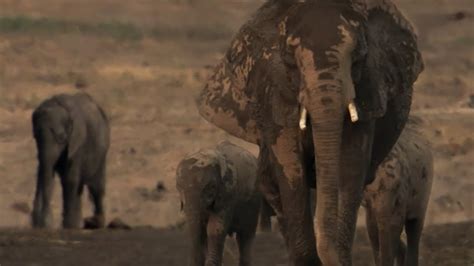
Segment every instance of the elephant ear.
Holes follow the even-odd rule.
[[[236,183],[236,179],[237,175],[236,170],[232,162],[228,160],[222,155],[218,157],[218,163],[219,167],[221,180],[223,185],[223,187],[226,193],[232,193],[235,187]]]
[[[71,118],[71,122],[70,124],[71,126],[69,139],[68,146],[68,158],[72,158],[77,152],[81,146],[85,143],[86,137],[86,127],[85,122],[83,118],[77,110],[73,110],[70,114]]]
[[[275,72],[270,73],[272,88],[270,88],[269,92],[272,115],[274,122],[278,125],[286,127],[298,125],[299,115],[298,92],[298,85],[291,82],[297,79],[288,80],[285,66],[279,56],[278,58],[279,62],[274,62],[271,69]]]
[[[256,122],[252,113],[254,102],[253,95],[256,87],[249,85],[249,77],[256,67],[255,65],[259,58],[258,47],[261,40],[253,34],[242,29],[236,36],[232,42],[232,45],[221,62],[213,71],[196,101],[199,113],[206,120],[234,136],[245,140],[249,142],[257,144],[259,136],[257,131]]]
[[[369,11],[365,34],[367,53],[365,61],[361,63],[355,62],[355,69],[361,72],[360,78],[353,71],[353,76],[356,76],[356,90],[357,96],[356,101],[361,111],[361,117],[369,119],[382,117],[385,113],[387,108],[387,103],[393,98],[412,90],[412,86],[419,74],[423,69],[423,63],[417,47],[417,40],[416,36],[408,22],[397,10],[380,7],[378,7]]]
[[[214,158],[215,160],[213,165],[212,163],[213,171],[216,175],[218,187],[214,198],[211,206],[213,211],[218,212],[226,208],[230,202],[234,201],[235,193],[235,184],[236,186],[235,177],[235,172],[233,172],[232,167],[228,163],[226,159],[222,154],[218,154],[218,156]]]
[[[78,104],[71,95],[60,95],[56,97],[56,102],[67,110],[69,115],[69,119],[67,127],[68,137],[68,158],[72,158],[76,154],[80,148],[85,142],[87,133],[87,127],[85,123],[85,119],[82,114],[82,113]]]

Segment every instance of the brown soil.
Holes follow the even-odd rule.
[[[184,232],[173,229],[156,229],[143,227],[134,229],[130,231],[116,231],[106,230],[94,232],[88,231],[43,231],[21,230],[6,230],[0,231],[0,265],[11,266],[100,265],[148,265],[177,266],[186,265],[187,261],[188,243]],[[445,266],[472,265],[474,261],[474,241],[471,237],[474,233],[474,222],[466,222],[453,225],[442,225],[432,226],[426,229],[424,238],[421,244],[420,265],[433,266]],[[287,253],[279,234],[263,233],[257,235],[253,252],[253,264],[260,266],[282,266],[287,265]],[[372,261],[371,249],[364,230],[359,230],[354,251],[354,266],[361,266],[371,265]],[[228,237],[225,248],[224,257],[224,265],[230,266],[238,265],[238,252],[234,241]]]
[[[33,108],[46,97],[59,92],[88,91],[105,109],[111,118],[112,142],[108,164],[107,213],[109,220],[118,217],[133,226],[148,225],[163,228],[179,224],[182,218],[173,178],[177,163],[186,154],[228,138],[256,153],[256,147],[235,139],[201,119],[194,108],[194,99],[209,72],[209,66],[214,65],[222,55],[233,33],[253,11],[260,1],[194,0],[167,1],[63,0],[1,0],[0,5],[0,179],[0,227],[28,227],[35,182],[36,160],[30,118]],[[474,158],[474,50],[474,7],[471,0],[398,0],[400,5],[417,27],[427,68],[416,84],[413,111],[428,120],[426,132],[433,144],[436,157],[436,171],[427,224],[434,225],[425,234],[423,259],[426,265],[435,265],[436,260],[454,262],[440,265],[472,265],[472,225],[459,222],[474,220],[473,205],[474,180],[472,163]],[[74,265],[91,257],[99,261],[110,260],[113,265],[127,265],[136,260],[138,265],[146,265],[152,262],[178,266],[187,244],[181,232],[140,229],[129,232],[72,233],[13,230],[1,231],[0,265],[24,265],[22,259],[33,265],[58,265],[59,258]],[[279,260],[284,249],[275,243],[278,235],[265,235],[258,238],[256,250],[266,249],[270,257]],[[15,17],[20,21],[46,18],[56,22],[30,25],[22,29],[6,29],[1,16]],[[58,181],[53,202],[55,225],[59,224],[61,211],[60,190]],[[361,238],[356,244],[358,262],[369,257],[367,242]],[[71,23],[90,25],[81,31],[71,27]],[[134,27],[120,25],[104,27],[103,23],[121,22]],[[85,199],[84,214],[90,214],[90,206]],[[81,257],[82,251],[90,255]],[[160,191],[155,189],[160,181]]]

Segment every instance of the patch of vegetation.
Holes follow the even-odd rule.
[[[133,24],[114,21],[109,22],[91,23],[50,18],[35,18],[24,16],[17,16],[13,17],[0,17],[0,33],[27,34],[81,34],[108,37],[120,40],[129,40],[133,41],[140,40],[146,36],[157,39],[172,38],[198,39],[201,40],[215,40],[229,38],[234,32],[225,25],[210,25],[206,23],[187,28],[178,28],[162,25],[147,29],[138,27]]]
[[[456,39],[455,39],[454,43],[458,45],[468,46],[469,47],[474,45],[474,38],[470,36],[462,36]]]
[[[203,24],[199,25],[195,25],[191,27],[187,27],[182,29],[177,29],[162,27],[155,27],[150,31],[150,35],[154,38],[159,39],[164,38],[174,38],[178,37],[187,39],[208,40],[212,40],[227,39],[232,37],[233,33],[232,29],[225,25],[214,25]]]
[[[88,34],[111,37],[116,39],[125,40],[138,40],[142,38],[143,34],[141,30],[132,24],[120,22],[103,22],[94,24],[75,21],[69,21],[50,18],[34,18],[23,16],[17,16],[13,17],[0,17],[0,33],[17,33],[21,34],[30,33],[54,34],[61,33],[73,33]]]

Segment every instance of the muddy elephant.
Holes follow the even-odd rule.
[[[247,151],[229,142],[223,142],[213,149],[204,149],[183,159],[178,165],[176,185],[179,192],[189,231],[191,243],[190,265],[195,266],[207,265],[222,265],[223,248],[226,236],[235,233],[240,253],[239,266],[250,265],[252,244],[256,231],[261,197],[257,187],[257,159]]]
[[[38,165],[36,193],[34,198],[32,216],[32,225],[36,228],[50,227],[51,221],[51,209],[50,205],[53,188],[55,173],[59,174],[62,186],[63,208],[63,216],[62,227],[67,228],[78,228],[82,226],[81,197],[84,185],[88,187],[94,206],[94,216],[86,219],[86,226],[92,228],[103,227],[105,222],[103,201],[105,190],[106,157],[109,146],[110,131],[108,119],[102,108],[97,105],[90,96],[84,93],[78,93],[72,95],[62,94],[54,96],[44,101],[34,111],[32,117],[34,139],[36,140]]]
[[[430,143],[426,139],[421,132],[421,120],[415,117],[411,117],[395,146],[377,170],[375,180],[365,188],[363,201],[366,211],[366,223],[374,254],[375,264],[381,266],[393,266],[395,257],[398,266],[418,266],[418,256],[419,244],[431,190],[433,178],[433,160]],[[407,245],[399,238],[404,228],[407,236]]]
[[[423,67],[422,59],[417,47],[417,38],[409,23],[390,0],[273,0],[266,2],[235,36],[221,63],[217,66],[198,98],[197,105],[202,117],[231,134],[259,146],[260,150],[258,171],[262,181],[260,186],[265,198],[276,212],[292,265],[351,265],[351,254],[358,209],[361,203],[364,185],[372,181],[377,168],[396,142],[406,122],[411,106],[412,87]],[[316,213],[311,220],[308,192],[307,175],[316,186]]]
[[[414,116],[410,116],[407,124],[394,147],[376,171],[375,178],[373,182],[365,187],[362,205],[366,208],[366,225],[373,250],[375,265],[388,265],[393,266],[395,257],[399,266],[411,266],[418,265],[418,256],[419,244],[429,200],[433,179],[433,158],[430,144],[422,133],[422,120]],[[271,231],[271,217],[276,215],[266,201],[262,202],[259,226],[261,231]],[[399,238],[404,228],[407,235],[408,246]],[[314,193],[312,189],[309,196],[314,200]],[[315,206],[310,206],[313,213]]]

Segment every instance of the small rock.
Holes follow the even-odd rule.
[[[158,191],[158,184],[156,188],[151,190],[147,188],[143,187],[139,187],[135,188],[136,193],[144,200],[149,201],[154,201],[156,202],[161,200],[163,195],[162,194],[163,191]]]
[[[107,227],[108,229],[123,230],[131,230],[132,228],[132,227],[124,222],[119,218],[116,218],[112,220]]]
[[[90,230],[94,230],[99,229],[104,227],[105,223],[104,219],[99,219],[98,217],[92,216],[94,217],[89,217],[84,219],[84,229]]]
[[[474,94],[471,94],[469,97],[468,107],[470,108],[474,108]]]
[[[157,185],[156,186],[156,190],[159,192],[163,192],[167,191],[167,190],[163,182],[162,181],[158,181]]]
[[[434,200],[437,205],[438,205],[441,210],[452,213],[465,210],[464,209],[464,207],[460,201],[456,200],[450,195],[443,195]]]
[[[11,205],[11,207],[12,209],[21,213],[28,214],[32,213],[31,212],[31,210],[29,204],[25,202],[16,202]]]
[[[88,82],[87,81],[84,77],[80,76],[75,80],[74,86],[78,89],[82,89],[87,87],[88,86]]]
[[[459,21],[464,19],[468,16],[467,15],[465,12],[461,11],[458,12],[457,12],[453,15],[453,19]]]

